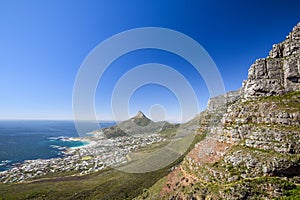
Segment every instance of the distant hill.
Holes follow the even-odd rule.
[[[139,111],[135,116],[125,121],[121,122],[114,126],[106,128],[101,129],[101,131],[105,134],[107,138],[111,138],[116,137],[129,135],[140,134],[151,134],[158,133],[163,130],[165,126],[171,126],[171,124],[165,121],[155,122],[148,118],[148,116],[147,118],[143,112]]]

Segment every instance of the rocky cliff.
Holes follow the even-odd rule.
[[[248,80],[244,82],[243,87],[244,93],[244,97],[247,99],[259,96],[266,96],[279,95],[300,89],[300,22],[298,25],[294,27],[292,31],[286,38],[282,43],[276,44],[274,45],[267,58],[260,59],[256,60],[254,64],[250,67],[248,75]]]
[[[138,199],[262,199],[285,198],[296,199],[300,197],[300,90],[300,22],[281,44],[274,45],[267,58],[257,60],[249,69],[248,77],[240,90],[232,92],[210,99],[207,110],[199,114],[199,129],[198,134],[206,135],[205,139],[196,144],[193,150],[187,155],[182,163],[166,177],[161,180]]]

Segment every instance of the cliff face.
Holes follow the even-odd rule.
[[[300,90],[300,22],[281,44],[274,45],[267,58],[257,60],[249,69],[248,80],[244,81],[243,86],[240,90],[232,92],[210,99],[207,110],[200,114],[199,127],[199,134],[207,134],[206,138],[198,143],[195,147],[186,157],[179,167],[174,170],[164,179],[159,182],[160,192],[153,195],[160,199],[271,199],[284,196],[295,196],[300,199]],[[155,185],[149,191],[159,186]]]
[[[266,96],[279,95],[300,89],[300,22],[298,25],[294,27],[292,31],[286,38],[282,43],[276,44],[274,45],[267,58],[260,59],[256,60],[254,64],[250,67],[248,75],[248,80],[244,82],[243,88],[244,92],[244,97],[247,99],[259,96]]]

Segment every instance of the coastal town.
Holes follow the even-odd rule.
[[[128,162],[127,155],[131,152],[133,152],[144,146],[165,141],[165,139],[156,134],[138,134],[127,136],[122,136],[108,139],[101,131],[96,131],[92,135],[82,139],[88,145],[74,148],[65,148],[63,152],[64,156],[57,158],[48,159],[26,160],[22,163],[18,164],[7,170],[0,173],[0,182],[5,183],[20,182],[29,181],[34,179],[53,175],[56,173],[64,173],[70,175],[82,175],[102,170],[108,167],[114,167]]]

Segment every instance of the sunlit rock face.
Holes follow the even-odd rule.
[[[244,97],[247,99],[260,96],[265,96],[280,95],[288,92],[300,90],[300,23],[298,23],[291,32],[282,43],[275,44],[270,52],[268,57],[256,60],[249,70],[248,76],[248,80],[245,81],[243,85]]]

